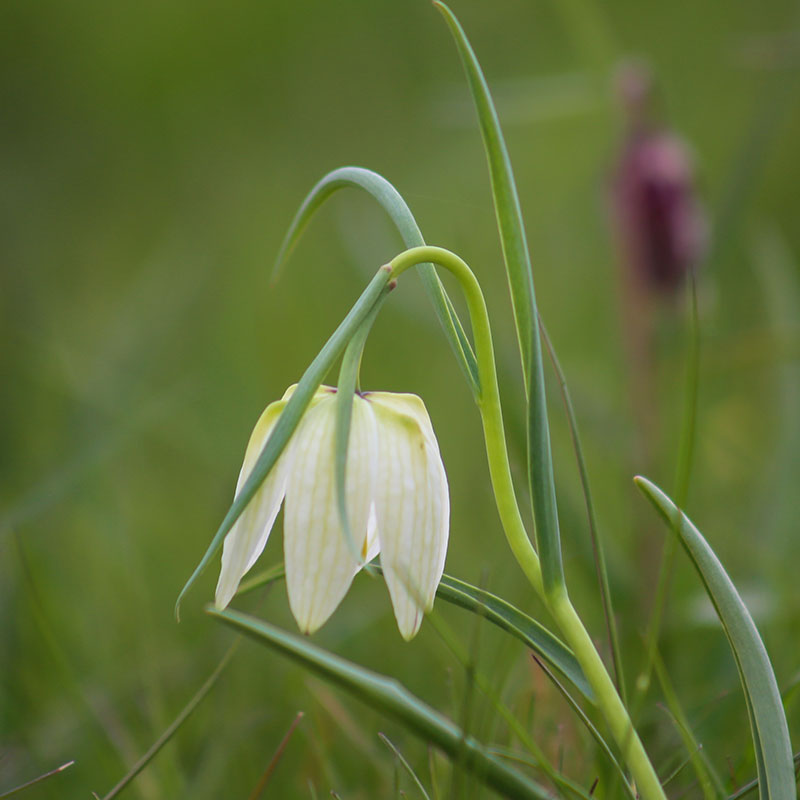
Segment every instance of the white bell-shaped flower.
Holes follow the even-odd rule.
[[[285,569],[290,607],[302,632],[311,633],[318,629],[336,609],[359,569],[379,552],[398,627],[406,641],[416,635],[425,612],[431,609],[444,566],[449,530],[449,496],[446,475],[430,420],[422,402],[416,395],[370,392],[354,396],[345,478],[345,492],[349,524],[360,559],[356,557],[342,527],[337,501],[334,456],[336,390],[323,386],[316,393],[281,457],[226,537],[215,604],[222,609],[232,600],[241,579],[262,552],[285,495],[284,534]],[[237,493],[246,480],[293,390],[289,389],[283,399],[266,407],[251,436],[237,487]]]

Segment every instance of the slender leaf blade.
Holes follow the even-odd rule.
[[[365,554],[358,551],[350,524],[346,499],[346,472],[354,395],[358,388],[359,368],[364,347],[371,328],[386,296],[384,294],[375,304],[350,341],[343,357],[337,387],[335,422],[334,453],[335,477],[338,512],[348,547],[357,563],[363,563]]]
[[[466,34],[454,14],[443,2],[433,2],[444,17],[456,42],[475,105],[488,161],[493,198],[503,254],[508,274],[509,285],[526,385],[529,383],[532,349],[536,334],[534,323],[537,315],[531,265],[520,205],[509,157],[497,114],[486,80]]]
[[[230,530],[277,461],[319,385],[332,365],[342,352],[383,292],[387,290],[389,272],[386,267],[381,267],[362,294],[304,373],[270,435],[246,482],[235,498],[201,560],[179,594],[175,608],[175,616],[179,618],[180,605],[184,596],[208,565],[221,546],[225,536]]]
[[[358,188],[368,193],[381,206],[397,229],[407,248],[425,245],[425,241],[413,215],[401,195],[391,183],[379,174],[361,167],[347,166],[332,171],[323,177],[311,190],[302,203],[285,236],[275,263],[273,279],[278,275],[315,213],[333,193],[342,188]],[[475,396],[480,395],[480,385],[475,355],[458,316],[432,264],[427,263],[419,265],[418,272],[448,341]]]
[[[577,660],[569,648],[543,625],[508,602],[478,587],[445,574],[442,578],[436,592],[437,597],[478,615],[510,634],[527,646],[574,685],[588,701],[595,703],[593,692]],[[282,564],[277,564],[241,584],[237,597],[283,578],[284,569]],[[372,562],[377,572],[381,571],[380,566]]]
[[[683,546],[698,572],[726,633],[738,667],[748,709],[759,772],[759,783],[763,787],[764,797],[770,800],[796,800],[796,792],[791,745],[781,696],[770,660],[758,631],[744,603],[722,565],[705,539],[693,524],[661,489],[644,477],[636,477],[635,483],[655,507],[670,527],[675,529]]]
[[[542,624],[501,598],[475,586],[444,574],[437,590],[437,596],[451,603],[478,614],[521,641],[549,664],[553,666],[576,687],[587,700],[594,703],[594,694],[577,660],[568,647]]]
[[[420,700],[396,681],[366,669],[320,648],[305,639],[295,636],[255,618],[229,609],[223,610],[207,607],[207,613],[259,642],[280,652],[326,680],[345,689],[371,707],[398,720],[418,736],[432,743],[452,758],[462,755],[464,767],[476,778],[508,798],[539,800],[551,800],[552,796],[548,790],[489,753],[483,745],[470,736],[465,737],[463,733],[454,723]]]
[[[434,5],[440,10],[452,33],[463,64],[476,109],[489,167],[493,199],[514,312],[528,402],[528,474],[536,526],[536,537],[545,591],[548,595],[565,589],[551,450],[537,309],[531,264],[522,214],[508,152],[491,95],[479,63],[460,23],[445,4],[435,0]]]

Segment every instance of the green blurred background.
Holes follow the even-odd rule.
[[[375,270],[401,248],[382,212],[356,192],[339,193],[320,213],[276,286],[268,276],[283,234],[306,191],[326,172],[345,163],[371,167],[392,181],[408,201],[428,241],[455,250],[472,265],[483,285],[493,320],[512,451],[520,478],[522,406],[514,335],[480,136],[456,53],[443,20],[425,0],[322,3],[159,0],[123,3],[6,0],[0,9],[0,674],[0,792],[72,758],[76,766],[23,795],[32,798],[102,796],[164,729],[220,659],[231,635],[201,614],[216,578],[211,569],[185,603],[183,623],[173,622],[173,602],[228,507],[250,429],[262,408],[295,382]],[[697,450],[688,509],[750,602],[784,688],[797,678],[800,634],[798,495],[800,476],[800,150],[798,5],[791,2],[541,2],[453,0],[494,91],[516,173],[531,246],[540,308],[571,384],[605,542],[631,683],[642,660],[642,633],[654,586],[640,575],[641,548],[657,554],[665,535],[631,485],[637,469],[613,241],[607,227],[607,187],[623,130],[610,79],[620,58],[633,54],[649,59],[659,80],[665,116],[694,149],[704,204],[724,235],[716,265],[699,276],[702,350]],[[268,787],[272,797],[325,797],[332,788],[347,799],[394,796],[394,762],[375,734],[384,730],[426,777],[427,750],[403,730],[253,644],[244,645],[208,700],[125,795],[142,799],[248,797],[297,711],[306,713]],[[546,621],[507,551],[493,504],[476,409],[416,278],[408,277],[390,299],[366,348],[364,388],[418,392],[427,402],[450,478],[453,517],[447,572],[494,589]],[[742,783],[755,771],[745,755],[749,733],[735,666],[692,569],[680,553],[661,645],[674,683],[710,759]],[[399,639],[384,585],[361,575],[336,614],[314,640],[340,654],[394,677],[457,720],[464,714],[465,674],[428,623],[410,645]],[[596,773],[591,744],[523,650],[483,625],[475,654],[514,710],[529,713],[535,738],[587,787]],[[551,409],[566,565],[577,603],[599,641],[603,632],[580,488],[554,380]],[[661,444],[650,477],[673,489],[683,398],[686,317],[680,299],[659,311],[658,384]],[[644,710],[644,732],[662,776],[680,761],[680,741],[654,689]],[[283,585],[239,604],[293,631]],[[472,730],[488,740],[507,741],[486,700],[478,696]],[[440,602],[436,610],[469,644],[474,620]],[[279,526],[260,563],[268,566],[282,557]],[[800,741],[800,704],[787,698],[795,749]],[[674,794],[697,792],[688,773],[674,782]]]

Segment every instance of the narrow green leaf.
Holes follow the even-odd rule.
[[[576,687],[587,700],[594,703],[594,694],[578,662],[568,647],[545,627],[534,619],[501,598],[477,587],[444,574],[437,590],[437,596],[451,603],[478,614],[521,641],[548,663],[554,667]]]
[[[758,779],[754,779],[743,786],[737,791],[729,796],[727,800],[739,800],[757,789],[759,785]],[[794,754],[795,781],[797,781],[800,770],[800,751]]]
[[[594,694],[575,657],[566,645],[556,636],[534,619],[501,598],[468,583],[444,574],[437,589],[437,597],[479,615],[521,641],[572,683],[588,701],[595,703]],[[284,577],[283,564],[277,564],[241,584],[237,596],[247,593]],[[381,567],[373,562],[376,571],[381,572]]]
[[[484,746],[472,737],[466,737],[454,723],[420,700],[396,681],[368,670],[320,648],[305,639],[289,634],[262,621],[229,609],[223,610],[207,607],[207,613],[237,630],[293,659],[304,667],[346,690],[371,707],[398,720],[421,738],[432,743],[452,758],[456,758],[460,752],[464,752],[464,765],[474,777],[508,798],[540,800],[552,800],[549,791],[489,753]]]
[[[510,161],[496,111],[486,80],[466,34],[452,11],[443,2],[433,2],[444,17],[454,37],[474,101],[489,166],[491,185],[504,260],[506,265],[525,382],[528,386],[531,365],[532,345],[536,340],[534,321],[536,317],[536,307],[532,273],[522,214]]]
[[[422,246],[425,242],[416,221],[409,208],[395,187],[379,174],[364,168],[350,166],[337,169],[327,174],[311,189],[294,218],[280,248],[273,272],[273,279],[276,278],[314,214],[331,195],[341,188],[360,188],[374,198],[387,214],[397,229],[407,248]],[[447,339],[475,396],[480,395],[480,386],[474,353],[456,312],[432,264],[426,263],[419,266],[419,273]]]
[[[287,443],[312,397],[335,360],[341,355],[347,344],[387,287],[390,272],[387,268],[381,267],[345,318],[328,340],[305,372],[272,431],[249,477],[234,500],[204,555],[180,593],[176,602],[175,613],[178,619],[182,599],[219,550],[225,537],[276,462]]]
[[[441,11],[454,37],[463,65],[476,108],[489,167],[493,199],[514,312],[528,402],[528,472],[536,531],[536,538],[546,595],[565,590],[553,469],[536,301],[529,253],[521,210],[510,160],[490,92],[475,54],[458,20],[444,3],[435,0],[434,5]]]
[[[735,587],[711,548],[698,530],[663,491],[642,476],[634,479],[638,487],[652,503],[669,525],[675,529],[683,546],[696,568],[718,615],[729,641],[739,672],[748,707],[763,796],[772,800],[796,800],[796,794],[791,745],[782,701],[770,660],[754,622]]]

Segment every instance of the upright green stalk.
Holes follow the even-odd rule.
[[[465,296],[470,316],[481,389],[476,399],[482,420],[491,480],[499,513],[506,537],[514,555],[532,586],[547,605],[584,671],[612,733],[635,780],[637,789],[644,800],[666,800],[662,787],[608,672],[580,618],[571,603],[565,587],[544,587],[539,558],[530,541],[519,511],[509,465],[494,357],[490,324],[484,298],[476,278],[464,261],[449,251],[435,247],[417,247],[400,254],[390,262],[391,276],[397,277],[418,263],[431,262],[448,270],[458,279]]]

